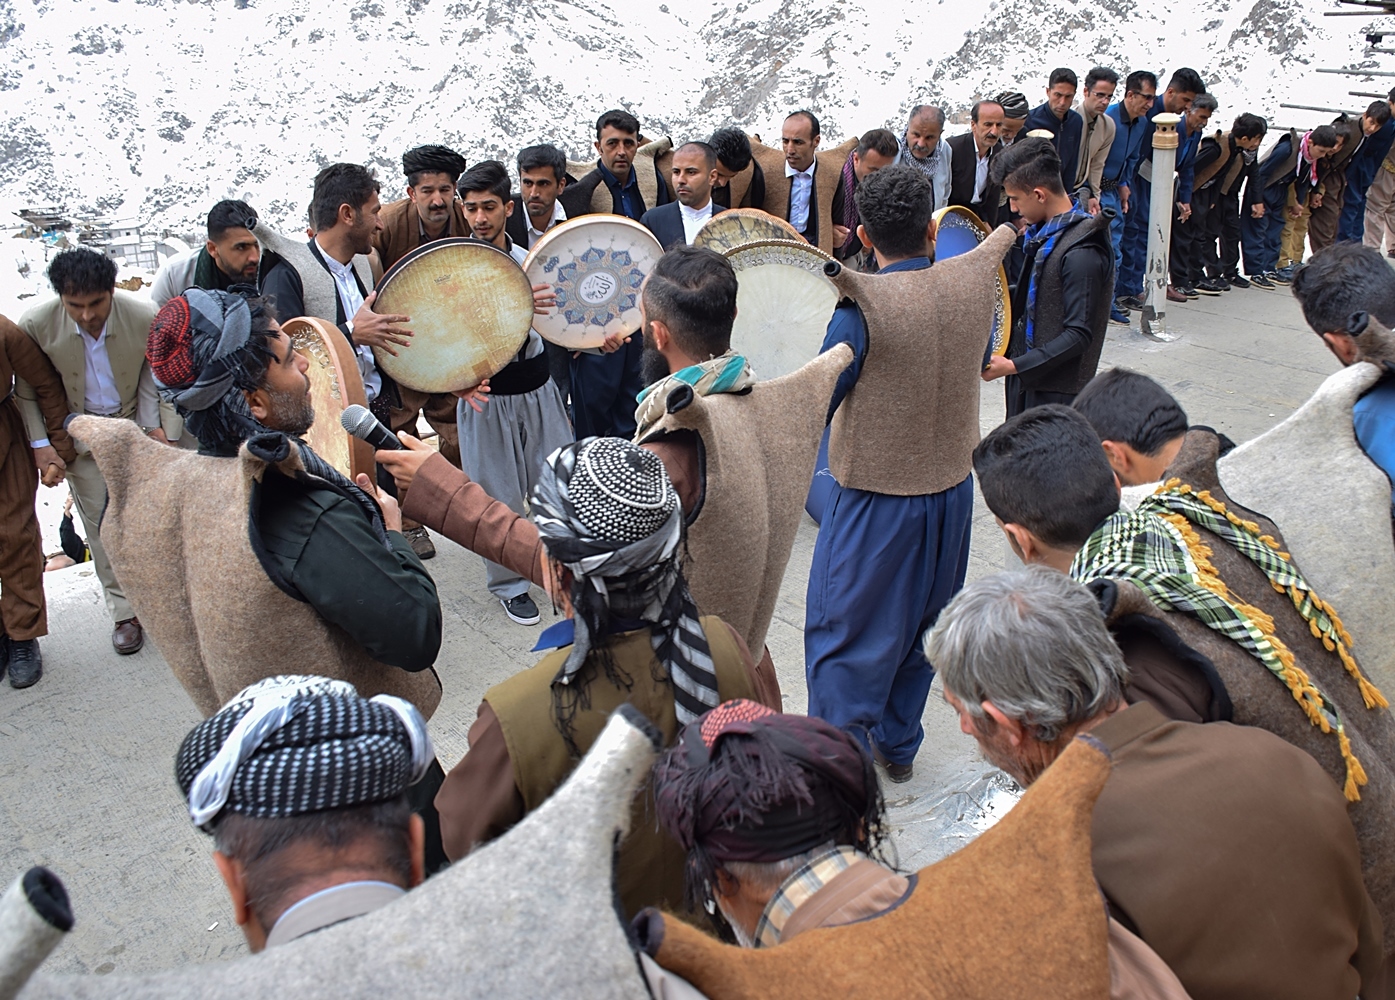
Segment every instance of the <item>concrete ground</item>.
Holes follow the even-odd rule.
[[[154,969],[237,956],[246,952],[209,854],[211,840],[191,827],[173,779],[173,759],[181,739],[200,717],[151,643],[135,656],[120,658],[110,649],[110,624],[90,564],[48,574],[50,636],[42,642],[47,672],[39,685],[23,692],[0,686],[0,879],[7,881],[37,863],[58,872],[72,896],[78,926],[46,964],[50,971],[99,974]],[[1262,432],[1295,410],[1338,364],[1308,329],[1288,292],[1251,289],[1171,307],[1166,319],[1181,339],[1167,344],[1147,340],[1134,328],[1111,327],[1101,366],[1125,366],[1151,374],[1177,395],[1194,422],[1209,424],[1240,442]],[[529,652],[539,629],[514,626],[486,591],[481,560],[439,538],[439,556],[427,565],[439,583],[445,612],[444,645],[437,665],[446,695],[430,726],[443,764],[452,766],[466,750],[466,734],[484,690],[537,659]],[[984,797],[1003,797],[935,686],[925,713],[926,738],[911,782],[886,788],[901,865],[913,870],[959,846]],[[802,638],[805,587],[817,528],[806,519],[790,561],[769,641],[789,711],[805,710]],[[980,498],[977,506],[968,578],[973,579],[1002,569],[1007,548]],[[985,432],[1003,420],[1002,390],[996,384],[983,387],[981,416]],[[61,494],[43,490],[43,499],[61,506]]]

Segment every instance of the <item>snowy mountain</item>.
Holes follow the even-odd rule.
[[[216,0],[0,0],[0,209],[65,204],[70,214],[119,216],[177,233],[194,233],[211,201],[243,196],[268,218],[291,230],[302,225],[312,175],[323,165],[342,158],[377,164],[387,198],[400,196],[400,152],[420,142],[446,142],[475,159],[503,158],[532,141],[554,141],[576,157],[588,150],[590,125],[604,108],[624,105],[638,114],[648,135],[701,136],[726,123],[775,136],[786,111],[806,105],[822,116],[826,140],[884,125],[900,130],[909,106],[938,100],[962,123],[974,98],[1016,88],[1037,104],[1052,66],[1197,67],[1221,102],[1220,121],[1251,109],[1283,124],[1312,124],[1327,115],[1280,110],[1280,102],[1364,108],[1347,90],[1385,90],[1381,82],[1315,74],[1318,66],[1382,65],[1359,38],[1366,19],[1321,17],[1336,4],[1322,0],[678,0]]]

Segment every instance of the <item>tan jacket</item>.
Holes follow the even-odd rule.
[[[832,209],[833,198],[841,181],[844,164],[858,144],[858,138],[854,137],[837,146],[819,149],[815,157],[816,165],[810,201],[810,226],[816,226],[817,246],[831,254],[834,241]],[[765,211],[788,221],[791,196],[791,179],[785,175],[785,157],[781,150],[766,146],[752,138],[751,145],[754,160],[762,166],[766,186]]]
[[[184,425],[172,404],[161,402],[145,354],[149,333],[156,311],[152,302],[118,288],[114,296],[107,327],[106,346],[121,402],[120,417],[134,420],[146,431],[160,426],[171,441],[179,439]],[[82,333],[64,309],[60,299],[55,298],[28,309],[17,324],[34,340],[56,369],[65,390],[69,412],[78,416],[84,413],[85,385],[85,352]],[[34,388],[23,379],[16,378],[16,395],[30,441],[47,437],[47,430]]]
[[[381,268],[385,271],[411,251],[437,238],[423,237],[420,217],[414,204],[409,197],[383,205],[380,215],[383,228],[374,235],[373,242],[379,254]],[[455,198],[451,205],[451,217],[445,237],[467,237],[471,235],[471,230],[464,216],[462,202]]]
[[[1101,113],[1092,120],[1083,109],[1078,109],[1084,121],[1077,172],[1074,188],[1078,190],[1088,185],[1088,196],[1098,198],[1101,192],[1102,172],[1113,142],[1116,130],[1116,123],[1109,115]]]

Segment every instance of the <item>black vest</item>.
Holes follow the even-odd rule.
[[[1045,344],[1061,334],[1064,326],[1064,312],[1062,270],[1067,251],[1081,244],[1093,245],[1113,264],[1113,251],[1110,235],[1110,215],[1102,210],[1097,216],[1076,223],[1062,233],[1043,269],[1036,297],[1034,345]],[[1027,371],[1020,376],[1024,387],[1035,390],[1068,393],[1079,393],[1096,373],[1108,325],[1110,309],[1113,298],[1113,276],[1094,298],[1093,312],[1089,319],[1091,338],[1083,353],[1061,363]],[[1025,292],[1014,304],[1014,348],[1025,336]],[[1025,266],[1019,284],[1024,290],[1029,279],[1029,272]]]

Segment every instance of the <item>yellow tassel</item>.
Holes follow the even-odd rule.
[[[1348,802],[1358,802],[1361,798],[1358,787],[1367,784],[1368,778],[1360,762],[1352,752],[1349,740],[1344,731],[1338,730],[1339,744],[1346,767],[1346,779],[1344,787],[1344,794]]]

